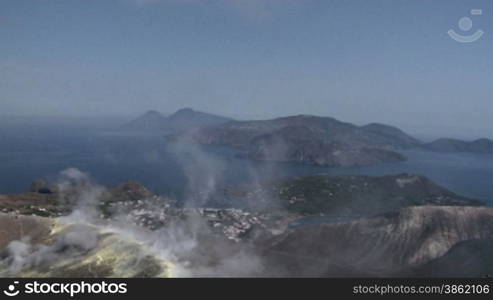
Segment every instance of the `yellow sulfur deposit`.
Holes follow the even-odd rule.
[[[144,277],[172,277],[173,264],[170,262],[147,250],[146,244],[129,236],[113,232],[104,227],[87,224],[54,222],[52,227],[50,236],[46,239],[46,245],[37,245],[32,255],[35,259],[28,264],[18,273],[11,275],[25,277]],[[79,234],[81,228],[95,237],[95,247],[85,248],[71,242],[70,238],[66,238],[72,232]],[[51,250],[57,259],[44,261],[36,257],[49,257]]]

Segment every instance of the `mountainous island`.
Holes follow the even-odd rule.
[[[123,125],[120,129],[122,130],[140,132],[159,132],[163,134],[173,134],[185,132],[206,126],[217,125],[224,123],[231,120],[230,118],[224,117],[202,112],[196,111],[190,108],[183,108],[168,116],[166,116],[157,111],[151,110],[139,117]]]
[[[437,152],[447,152],[458,153],[462,152],[490,154],[493,153],[493,141],[485,138],[472,141],[469,142],[456,139],[445,138],[441,138],[430,143],[423,145],[425,149]]]
[[[378,123],[359,126],[332,118],[307,115],[300,115],[284,117],[268,120],[241,121],[184,108],[167,117],[155,111],[151,111],[123,126],[122,129],[136,131],[155,131],[177,138],[181,137],[199,144],[227,146],[237,150],[238,156],[258,161],[293,162],[321,166],[338,167],[364,166],[373,164],[398,162],[406,159],[400,150],[418,149],[427,151],[448,152],[493,153],[493,141],[484,139],[468,142],[452,139],[439,139],[430,143],[424,143],[395,127]]]

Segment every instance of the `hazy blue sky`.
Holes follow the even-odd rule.
[[[297,0],[0,0],[0,114],[34,115],[137,115],[149,109],[171,112],[185,106],[221,114],[249,117],[266,117],[301,113],[333,116],[343,120],[360,123],[376,121],[417,128],[480,134],[493,130],[493,1],[415,0],[335,0],[329,1]],[[477,42],[465,44],[454,41],[446,34],[450,28],[459,32],[458,19],[469,15],[474,23],[468,34],[480,29],[485,33]],[[482,16],[470,16],[470,9],[483,9]]]

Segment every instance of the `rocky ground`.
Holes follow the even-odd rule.
[[[403,174],[382,177],[352,176],[309,176],[262,184],[254,188],[250,186],[226,187],[211,197],[211,205],[207,207],[189,207],[167,197],[155,195],[137,183],[129,182],[108,190],[93,186],[90,194],[98,198],[87,217],[81,218],[85,208],[71,198],[87,197],[86,183],[63,189],[37,180],[27,194],[0,196],[0,229],[0,269],[4,276],[113,276],[136,277],[171,276],[473,276],[485,276],[493,273],[490,252],[480,250],[489,249],[493,236],[493,208],[486,207],[479,201],[457,195],[420,176]],[[231,199],[231,203],[248,203],[242,208],[224,208],[224,199]],[[262,201],[276,204],[263,206]],[[456,263],[462,268],[453,268]]]
[[[493,238],[493,209],[481,207],[422,206],[403,208],[394,212],[378,216],[351,221],[300,227],[287,231],[284,235],[274,238],[265,256],[278,261],[292,272],[299,275],[323,274],[327,276],[401,276],[405,275],[426,276],[482,276],[491,275],[493,268],[491,263],[492,255],[484,253],[477,257],[478,251],[463,250],[461,255],[455,254],[461,250],[454,248],[461,243],[470,242],[489,244]],[[464,258],[471,260],[489,259],[489,265],[469,264],[465,263]],[[454,272],[444,272],[445,268],[454,269]],[[432,267],[436,265],[441,267],[440,271]],[[463,269],[455,268],[462,264]]]

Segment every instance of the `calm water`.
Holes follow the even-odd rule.
[[[358,174],[375,175],[394,174],[406,172],[425,175],[456,193],[488,201],[493,200],[493,155],[453,154],[441,154],[418,151],[403,152],[409,159],[405,162],[358,168],[325,168],[292,164],[258,163],[236,158],[233,152],[223,148],[206,148],[201,150],[192,146],[185,146],[178,148],[170,148],[163,137],[147,135],[125,135],[79,128],[45,126],[23,127],[1,126],[0,131],[0,193],[16,193],[28,190],[33,179],[42,178],[54,180],[60,171],[70,167],[74,167],[90,174],[98,183],[109,186],[114,185],[126,180],[138,180],[155,192],[171,194],[178,197],[182,196],[186,186],[194,185],[198,187],[207,186],[210,178],[215,178],[217,182],[234,183],[250,180],[262,180],[274,177],[325,173],[330,174]]]

